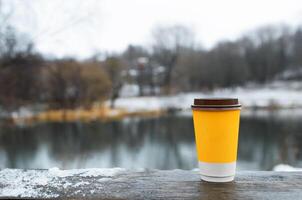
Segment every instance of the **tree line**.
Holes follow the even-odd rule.
[[[163,88],[164,93],[169,93],[185,91],[208,90],[212,90],[216,88],[242,86],[250,82],[264,84],[274,79],[279,75],[286,71],[296,71],[302,68],[302,27],[293,28],[285,25],[271,25],[260,27],[252,31],[246,33],[238,39],[221,41],[209,49],[203,48],[194,40],[194,34],[189,28],[179,25],[174,26],[156,27],[153,31],[153,45],[150,49],[139,46],[129,46],[127,50],[123,53],[123,58],[132,62],[139,57],[146,56],[155,67],[159,65],[164,67],[164,71],[162,81],[158,84]],[[127,66],[134,66],[133,63]]]
[[[169,94],[186,91],[197,91],[212,90],[216,88],[241,86],[249,82],[253,82],[263,84],[274,79],[279,74],[288,70],[302,69],[302,27],[294,28],[282,25],[261,27],[245,34],[241,37],[232,41],[221,41],[209,49],[203,48],[194,38],[194,32],[187,27],[182,25],[158,26],[152,30],[152,45],[147,47],[131,45],[123,52],[118,54],[108,54],[104,56],[95,55],[88,59],[80,61],[74,58],[51,59],[42,55],[35,50],[33,41],[25,35],[18,32],[11,26],[2,21],[0,27],[0,105],[2,109],[11,111],[25,105],[45,105],[49,108],[56,109],[72,109],[78,107],[90,107],[93,102],[110,99],[113,108],[115,99],[119,97],[121,89],[125,84],[133,84],[139,86],[140,90],[139,95],[145,95],[144,88],[149,88],[148,94]]]
[[[166,46],[166,43],[158,42],[153,50],[153,56],[159,55],[164,57],[161,59],[153,58],[159,63],[167,68],[166,75],[173,78],[167,78],[165,85],[171,84],[181,91],[187,91],[207,89],[210,90],[221,87],[230,87],[241,86],[249,82],[253,82],[263,84],[274,79],[279,74],[287,70],[296,70],[302,67],[302,26],[295,29],[283,25],[273,26],[274,25],[261,27],[245,34],[241,37],[233,41],[220,41],[213,47],[209,49],[205,49],[198,47],[194,47],[192,42],[188,42],[189,38],[193,38],[191,34],[182,34],[183,37],[189,37],[186,39],[179,39],[180,37],[170,33],[175,31],[179,32],[179,29],[185,29],[185,27],[174,27],[167,33],[170,37],[174,37],[174,45]],[[185,41],[184,45],[175,41]],[[186,31],[181,30],[182,33]]]

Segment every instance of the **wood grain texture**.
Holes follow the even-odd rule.
[[[198,199],[210,200],[246,199],[269,199],[273,200],[286,199],[302,199],[302,172],[238,172],[234,182],[226,183],[209,183],[201,181],[197,171],[176,170],[164,171],[158,170],[128,171],[124,171],[111,177],[98,176],[84,177],[79,175],[75,175],[64,177],[57,177],[55,181],[51,181],[43,185],[36,185],[34,189],[40,192],[35,198],[43,198],[47,195],[65,199]],[[4,191],[8,185],[0,184],[0,191]],[[24,180],[29,187],[31,183],[31,180]],[[47,173],[47,170],[40,170],[39,173]],[[2,196],[1,197],[18,198],[15,196]]]

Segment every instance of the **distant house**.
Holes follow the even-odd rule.
[[[123,95],[129,96],[130,95],[126,95],[126,93],[132,94],[130,96],[133,96],[135,92],[137,92],[137,96],[157,95],[161,93],[160,89],[163,81],[163,75],[166,69],[162,66],[157,65],[151,62],[150,61],[147,57],[141,57],[139,58],[138,58],[134,66],[131,67],[124,72],[123,73],[124,78],[125,76],[126,83],[122,90]],[[137,87],[134,86],[136,85]]]

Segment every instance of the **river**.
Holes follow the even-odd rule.
[[[87,122],[41,123],[24,126],[18,126],[2,124],[0,128],[0,168],[22,168],[26,169],[59,167],[63,169],[80,168],[104,168],[111,167],[134,168],[179,169],[192,169],[197,167],[196,154],[192,118],[189,112],[184,114],[169,115],[156,118],[127,118],[119,121],[103,122]],[[252,112],[241,116],[238,156],[238,170],[272,170],[275,165],[283,163],[298,167],[302,167],[302,115],[293,113],[289,110],[280,112]]]

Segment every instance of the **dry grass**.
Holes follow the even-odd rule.
[[[70,110],[50,110],[44,111],[30,117],[22,118],[13,118],[14,123],[24,123],[47,122],[61,122],[66,121],[64,122],[81,121],[85,122],[92,121],[105,121],[118,120],[127,117],[134,117],[138,116],[143,117],[147,117],[160,116],[166,112],[162,110],[153,110],[155,111],[144,110],[133,112],[129,112],[125,109],[119,108],[112,109],[106,106],[102,105],[103,106],[96,106],[89,109],[83,109],[81,108],[73,110],[69,109]]]

